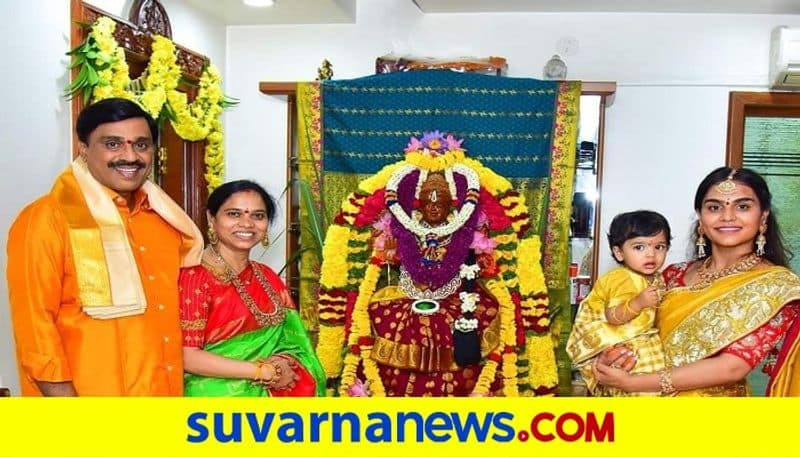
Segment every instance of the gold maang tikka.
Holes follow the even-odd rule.
[[[731,194],[735,192],[737,187],[733,179],[734,176],[737,171],[736,169],[733,169],[725,180],[717,184],[717,190],[722,194],[727,195]]]

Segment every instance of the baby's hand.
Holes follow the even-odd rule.
[[[640,310],[648,307],[655,308],[659,305],[661,300],[659,290],[657,286],[650,286],[642,291],[635,299],[639,303],[637,303]]]

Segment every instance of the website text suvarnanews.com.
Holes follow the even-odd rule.
[[[282,443],[333,442],[405,443],[483,442],[506,443],[516,440],[522,442],[530,440],[541,442],[561,441],[568,442],[615,442],[614,412],[535,412],[524,418],[518,413],[500,411],[475,413],[437,411],[428,413],[408,412],[387,413],[374,411],[370,412],[312,412],[306,413],[282,412],[193,412],[187,418],[187,442],[194,443],[278,442]]]

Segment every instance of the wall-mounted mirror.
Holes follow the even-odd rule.
[[[600,225],[600,199],[602,178],[603,148],[605,111],[614,93],[587,94],[585,91],[580,100],[580,118],[576,152],[576,167],[572,213],[570,227],[570,242],[571,256],[570,275],[571,279],[569,312],[562,313],[561,341],[563,345],[570,332],[572,323],[579,304],[589,292],[597,274],[598,255],[604,244],[603,235]],[[560,394],[585,395],[585,385],[572,374],[572,383],[561,382]],[[560,364],[569,365],[569,358],[561,351],[559,357]],[[568,371],[569,368],[560,366],[560,370]]]
[[[595,236],[594,231],[597,219],[596,207],[599,195],[598,180],[598,161],[600,126],[600,109],[602,96],[596,95],[582,95],[580,102],[580,118],[576,156],[576,169],[572,215],[570,229],[570,234],[572,253],[572,262],[578,264],[578,275],[592,277],[594,265],[592,247]]]
[[[571,265],[570,276],[575,278],[572,294],[572,305],[579,303],[581,297],[585,297],[589,285],[593,282],[596,275],[596,256],[595,243],[597,236],[596,229],[599,222],[599,199],[601,135],[601,105],[604,110],[603,95],[582,95],[580,102],[580,116],[578,138],[576,152],[576,169],[570,231]]]

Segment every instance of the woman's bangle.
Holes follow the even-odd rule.
[[[282,368],[278,365],[266,360],[258,360],[256,363],[256,374],[253,380],[254,384],[259,384],[268,388],[277,382],[282,376]],[[268,366],[272,369],[272,374],[269,378],[264,377],[263,369]]]
[[[659,380],[661,395],[666,396],[673,394],[677,391],[674,386],[672,380],[672,373],[671,369],[665,369],[658,372]]]

